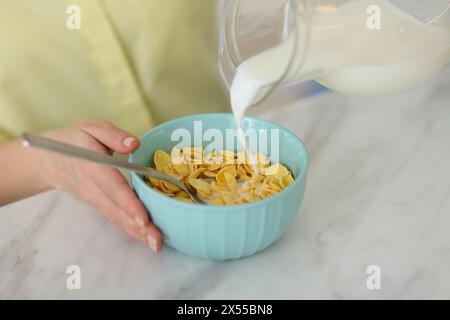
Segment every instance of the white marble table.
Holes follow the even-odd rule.
[[[265,111],[260,115],[292,129],[308,145],[311,161],[307,193],[301,210],[285,236],[266,251],[238,261],[216,262],[195,259],[166,248],[157,256],[144,247],[129,240],[93,210],[61,191],[50,192],[0,208],[0,298],[160,298],[164,299],[181,298],[257,298],[450,298],[450,71],[448,70],[435,80],[416,90],[399,96],[380,98],[357,98],[331,93],[309,98],[288,106]],[[68,265],[78,265],[81,269],[81,290],[67,290],[66,285]],[[366,285],[368,265],[378,265],[381,270],[381,290],[369,290]]]

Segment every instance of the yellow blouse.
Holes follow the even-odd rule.
[[[204,112],[218,112],[228,110],[228,100],[217,71],[217,63],[215,1],[209,0],[188,1],[184,0],[34,0],[0,1],[0,140],[10,139],[25,131],[37,132],[63,126],[84,119],[102,119],[110,121],[138,136],[157,123],[188,114]],[[80,10],[80,29],[70,29],[65,25],[72,12],[67,12],[69,5],[77,5]]]

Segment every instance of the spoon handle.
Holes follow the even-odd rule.
[[[154,169],[115,159],[111,156],[106,155],[93,151],[76,146],[52,140],[34,134],[26,133],[21,136],[22,144],[27,147],[33,147],[50,151],[68,156],[77,158],[104,165],[134,171],[149,176],[167,181],[167,177]]]
[[[111,156],[106,155],[93,151],[69,144],[63,143],[36,135],[34,134],[26,133],[21,136],[22,145],[26,147],[32,147],[41,149],[92,162],[117,168],[120,168],[133,171],[147,176],[165,181],[175,185],[186,192],[195,203],[202,204],[206,203],[192,190],[181,182],[170,176],[159,172],[153,168],[140,166],[139,165],[115,159]]]

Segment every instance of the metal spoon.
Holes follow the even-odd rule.
[[[46,150],[72,157],[81,159],[96,163],[118,168],[120,168],[136,172],[147,176],[165,181],[175,185],[187,193],[194,203],[201,204],[207,204],[197,196],[196,190],[187,186],[181,182],[170,176],[159,172],[153,168],[140,166],[132,163],[115,159],[113,157],[76,146],[56,141],[36,135],[28,133],[26,133],[21,136],[22,145],[26,147],[32,147]]]

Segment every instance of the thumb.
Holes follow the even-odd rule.
[[[81,130],[92,136],[101,143],[108,148],[116,152],[124,154],[130,153],[137,149],[140,144],[139,139],[123,130],[117,127],[110,122],[97,120],[89,121],[80,123]]]

